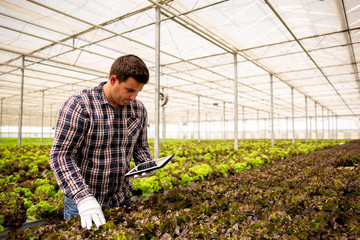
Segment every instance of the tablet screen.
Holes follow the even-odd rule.
[[[169,155],[171,156],[168,156],[143,163],[140,164],[136,166],[128,172],[125,176],[128,177],[133,176],[137,174],[144,173],[158,169],[164,167],[173,157],[173,155]]]

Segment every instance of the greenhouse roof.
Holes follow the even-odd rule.
[[[76,91],[94,86],[107,79],[110,66],[117,57],[131,53],[138,55],[145,61],[150,70],[151,78],[138,97],[147,106],[150,123],[154,123],[155,107],[156,9],[160,7],[160,89],[170,97],[166,107],[166,122],[176,124],[189,120],[197,121],[199,108],[202,121],[221,120],[225,110],[225,119],[234,120],[234,76],[237,71],[239,115],[241,120],[243,110],[245,119],[269,118],[271,107],[271,78],[273,82],[273,101],[275,118],[292,118],[292,105],[295,117],[334,116],[352,119],[358,124],[360,112],[360,82],[359,78],[360,58],[360,2],[356,0],[168,0],[161,1],[151,0],[68,1],[64,0],[51,1],[41,0],[0,0],[0,20],[1,24],[0,47],[1,70],[0,87],[1,108],[3,125],[16,125],[20,107],[21,83],[24,78],[23,94],[23,119],[25,125],[39,125],[43,107],[45,116],[54,122],[59,109],[66,99]]]

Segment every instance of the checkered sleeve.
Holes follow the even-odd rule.
[[[147,136],[147,112],[144,106],[142,109],[142,125],[140,131],[139,136],[134,148],[133,158],[136,165],[147,161],[151,161],[153,159],[149,148]]]
[[[76,157],[79,146],[81,145],[84,137],[84,131],[86,128],[88,121],[84,110],[76,97],[72,97],[65,103],[60,111],[59,117],[57,122],[57,126],[53,144],[50,151],[49,162],[61,190],[65,195],[73,199],[77,203],[82,199],[91,195],[92,195],[82,176],[76,163],[77,158]]]

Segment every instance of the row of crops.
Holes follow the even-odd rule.
[[[199,143],[193,140],[187,140],[178,153],[177,157],[163,169],[158,170],[155,176],[132,180],[134,187],[132,194],[135,200],[130,208],[115,208],[104,211],[108,223],[100,228],[89,231],[81,228],[79,218],[63,221],[63,196],[58,187],[48,163],[49,146],[40,146],[28,145],[21,148],[6,146],[0,146],[0,217],[1,231],[10,230],[9,239],[184,239],[236,239],[240,238],[249,239],[328,239],[360,239],[360,178],[358,165],[360,161],[360,141],[347,142],[341,146],[337,140],[299,141],[294,144],[287,140],[277,140],[272,148],[269,140],[248,140],[239,142],[239,150],[234,152],[233,141],[211,140],[204,140]],[[163,156],[176,153],[182,140],[171,140],[161,146],[160,152]],[[37,220],[42,219],[49,221],[47,225],[24,230],[18,229],[26,222]]]

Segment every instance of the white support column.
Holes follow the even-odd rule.
[[[200,143],[200,94],[198,97],[198,143]]]
[[[334,114],[333,117],[333,135],[334,139],[337,139],[337,117],[335,113],[332,114]]]
[[[306,143],[308,143],[308,111],[307,100],[307,96],[305,96],[305,120],[306,126],[305,133]]]
[[[260,139],[260,135],[259,122],[259,110],[257,110],[257,139],[259,140]]]
[[[24,78],[25,60],[25,56],[22,56],[22,60],[21,77],[21,82],[20,99],[20,109],[19,113],[18,130],[18,147],[20,148],[22,145],[22,127],[23,109],[23,101],[24,83]]]
[[[52,116],[53,104],[50,105],[50,110],[49,125],[49,141],[51,144],[52,136]]]
[[[331,139],[335,139],[335,135],[334,132],[335,134],[334,128],[335,130],[335,124],[333,123],[335,123],[334,119],[335,121],[334,114],[333,112],[331,115],[331,131],[330,129],[331,133]]]
[[[295,88],[291,87],[291,91],[292,105],[292,144],[295,144],[295,133],[294,118],[294,89]]]
[[[245,110],[243,105],[242,107],[242,139],[244,142],[245,138]]]
[[[189,110],[187,110],[187,125],[186,123],[187,127],[186,131],[187,129],[187,134],[186,135],[188,136],[186,137],[190,139],[190,129],[189,114]]]
[[[166,115],[165,106],[162,106],[162,144],[164,144],[166,139]]]
[[[312,139],[312,118],[310,115],[309,120],[309,138]]]
[[[338,117],[339,116],[335,115],[335,123],[336,125],[335,129],[336,127],[336,133],[335,138],[337,141],[338,137]]]
[[[1,104],[0,109],[1,107],[0,112],[1,110],[0,121],[0,143],[2,139],[2,133],[3,129],[2,124],[3,126],[2,122],[3,116],[3,99],[1,99]]]
[[[35,110],[35,106],[32,112],[30,109],[28,124],[31,128],[32,126],[32,122],[33,114],[31,113],[36,112]]]
[[[206,139],[209,139],[208,124],[209,126],[208,118],[208,114],[206,111],[206,117],[205,115],[206,121]]]
[[[270,108],[270,113],[271,129],[271,146],[274,146],[274,118],[273,113],[274,115],[273,93],[273,76],[274,75],[270,74],[270,95],[271,99]]]
[[[325,137],[325,119],[324,110],[324,106],[322,106],[321,109],[321,116],[322,114],[321,118],[322,122],[323,127],[322,125],[323,129],[323,134],[322,138],[324,141]]]
[[[226,121],[225,116],[226,118],[225,106],[225,102],[223,102],[223,139],[225,143],[226,137],[226,128],[225,130]]]
[[[154,149],[154,159],[159,158],[159,136],[160,114],[160,9],[157,5],[155,8],[155,19],[156,17],[155,24],[155,130]]]
[[[330,132],[330,115],[329,110],[327,110],[328,116],[328,122],[327,120],[328,124],[328,139],[331,139]]]
[[[234,150],[237,151],[238,149],[238,86],[237,61],[237,53],[234,53]]]
[[[44,126],[44,90],[42,90],[42,108],[41,123],[41,144],[43,144]]]
[[[314,101],[315,105],[315,135],[316,143],[318,140],[318,136],[317,121],[317,103],[315,102]]]
[[[269,111],[268,117],[269,121],[268,122],[269,125],[268,126],[269,132],[268,130],[269,134],[269,138],[271,141],[271,114]]]
[[[8,138],[13,136],[10,135],[10,119],[8,119],[8,122],[7,127],[8,125],[7,130],[7,136]]]

